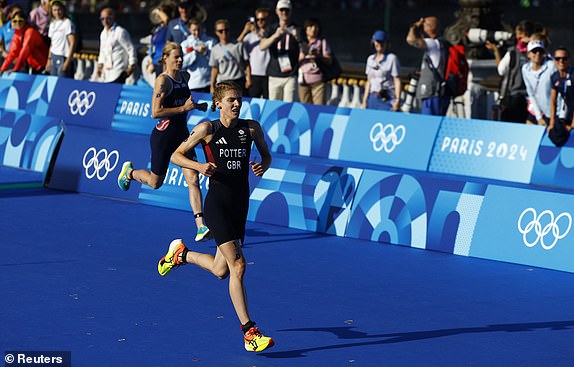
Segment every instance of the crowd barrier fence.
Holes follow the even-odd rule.
[[[542,127],[499,122],[304,104],[244,98],[240,117],[259,120],[274,158],[272,166],[261,178],[251,175],[250,220],[282,225],[306,230],[405,246],[574,272],[574,234],[572,230],[574,143],[570,141],[562,149],[553,146]],[[132,200],[147,204],[189,210],[186,184],[179,166],[170,165],[163,187],[157,190],[135,184],[125,193],[115,184],[123,161],[131,159],[136,167],[149,167],[149,134],[155,125],[151,115],[151,87],[106,84],[13,73],[0,78],[0,158],[3,165],[38,169],[47,174],[47,187]],[[217,112],[194,110],[187,116],[190,129],[198,123],[218,118]],[[196,93],[193,98],[198,102],[211,102],[211,94]],[[210,181],[201,175],[200,186],[205,195]],[[54,148],[62,133],[61,146]],[[199,160],[204,154],[198,150]],[[252,159],[259,159],[254,151]]]

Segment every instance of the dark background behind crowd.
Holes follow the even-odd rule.
[[[319,18],[322,22],[323,34],[329,39],[334,52],[343,63],[364,64],[366,57],[373,51],[370,40],[373,30],[383,29],[389,33],[392,51],[397,54],[404,68],[418,68],[421,55],[406,44],[405,39],[408,29],[412,22],[424,16],[436,15],[446,27],[455,21],[455,12],[460,9],[459,1],[453,0],[293,0],[293,19],[298,25],[302,25],[305,19],[311,16]],[[571,18],[574,13],[574,0],[499,0],[495,2],[502,15],[502,22],[511,30],[516,23],[523,19],[529,19],[546,25],[549,29],[552,43],[548,49],[562,45],[574,49],[574,23]],[[259,7],[274,8],[276,1],[266,0],[205,0],[197,2],[204,7],[208,15],[205,28],[212,36],[214,21],[221,18],[229,19],[234,38],[240,33],[247,18],[253,15],[254,10]],[[162,1],[156,0],[113,0],[105,2],[117,8],[117,21],[129,31],[136,45],[138,40],[148,35],[152,27],[149,17],[150,10]],[[104,2],[100,0],[68,0],[67,3],[81,30],[85,47],[97,48],[99,35],[102,27],[97,15],[99,6]],[[20,4],[30,10],[38,1],[20,0],[7,1]]]

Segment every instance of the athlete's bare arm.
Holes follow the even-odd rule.
[[[202,142],[208,143],[211,138],[211,125],[207,122],[196,125],[187,139],[178,147],[171,157],[171,161],[175,164],[184,168],[194,169],[205,176],[210,177],[215,171],[217,167],[216,165],[210,162],[204,163],[198,162],[187,158],[186,154],[189,152]]]
[[[259,123],[256,121],[250,120],[249,125],[250,131],[256,147],[260,154],[261,158],[261,162],[255,162],[251,161],[249,162],[251,166],[253,173],[257,176],[262,176],[266,170],[270,167],[272,159],[266,142],[264,136],[262,129]]]
[[[195,106],[191,96],[186,101],[183,106],[169,108],[163,107],[163,100],[170,93],[172,88],[171,81],[164,75],[159,75],[155,81],[152,99],[152,118],[163,118],[187,112],[193,110]]]

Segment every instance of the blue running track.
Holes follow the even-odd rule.
[[[161,278],[155,266],[172,239],[181,237],[196,250],[214,252],[214,242],[192,243],[195,233],[191,213],[84,195],[66,193],[39,188],[0,190],[0,293],[0,351],[71,351],[73,366],[245,366],[442,366],[574,366],[574,274],[470,258],[377,243],[322,235],[249,222],[245,250],[248,265],[246,278],[251,314],[262,330],[276,339],[275,347],[258,355],[243,350],[242,335],[227,292],[227,283],[193,266],[182,267]]]

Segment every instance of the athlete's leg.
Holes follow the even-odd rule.
[[[188,187],[189,193],[189,199],[193,213],[195,214],[202,213],[202,194],[199,185],[199,176],[197,171],[191,169],[183,168],[182,170]],[[199,216],[195,218],[195,222],[198,229],[204,224],[203,216]]]
[[[242,250],[240,240],[236,240],[227,242],[218,246],[226,261],[229,269],[229,293],[237,315],[242,325],[249,323],[250,319],[247,309],[247,300],[243,282],[246,264]]]
[[[191,251],[187,251],[186,256],[185,262],[189,264],[194,264],[210,272],[220,279],[225,279],[229,274],[229,270],[227,262],[220,249],[218,245],[215,256],[209,254]]]
[[[159,189],[163,184],[166,175],[159,176],[153,173],[146,170],[141,169],[135,170],[136,169],[127,172],[128,177],[141,183],[151,187],[153,189]]]

